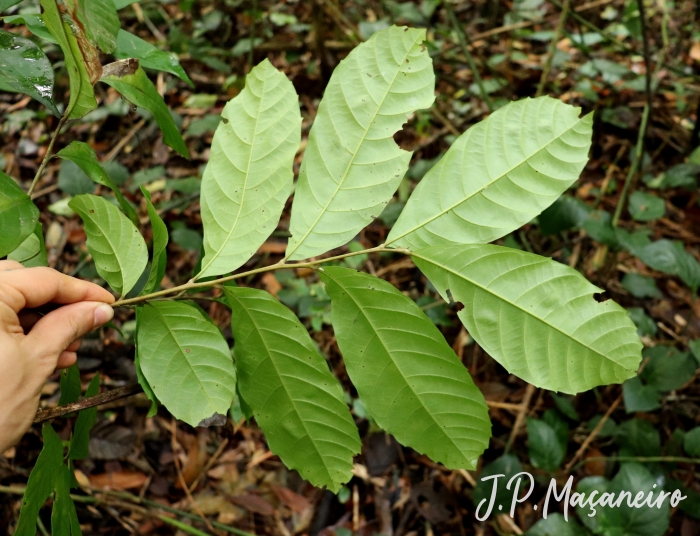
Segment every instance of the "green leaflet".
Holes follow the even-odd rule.
[[[94,150],[86,143],[79,141],[74,141],[58,152],[56,156],[73,162],[94,182],[105,186],[111,189],[114,193],[122,209],[135,225],[139,224],[138,217],[134,209],[131,205],[124,197],[119,189],[112,179],[106,172],[98,160]]]
[[[137,59],[142,67],[148,68],[171,73],[178,77],[194,88],[194,85],[180,64],[177,58],[170,54],[161,50],[148,42],[129,32],[120,29],[116,38],[116,48],[113,54],[116,58],[122,59],[133,58]]]
[[[291,82],[266,59],[252,70],[246,78],[246,88],[226,105],[212,143],[210,159],[203,176],[201,187],[201,210],[204,229],[204,256],[198,277],[220,275],[237,269],[251,257],[275,229],[293,184],[293,161],[301,140],[301,119],[297,95]]]
[[[43,21],[49,31],[56,40],[63,52],[67,69],[69,73],[70,89],[70,98],[66,111],[69,119],[79,119],[97,107],[97,103],[94,93],[93,83],[97,81],[101,67],[95,50],[85,39],[81,39],[81,47],[69,24],[62,19],[56,0],[41,0],[40,4],[43,9]]]
[[[8,260],[14,260],[22,264],[26,267],[30,267],[47,266],[47,256],[41,223],[37,222],[35,228],[34,233],[30,234],[16,249],[7,255]]]
[[[6,10],[22,1],[23,0],[0,0],[0,13]]]
[[[406,171],[412,154],[399,148],[392,137],[416,110],[430,107],[434,100],[434,76],[431,59],[423,45],[425,30],[391,27],[373,34],[370,39],[353,50],[334,71],[319,107],[309,138],[294,198],[290,224],[291,236],[286,258],[296,260],[318,255],[348,242],[363,228],[379,215],[396,190]]]
[[[80,374],[77,363],[68,368],[60,371],[60,397],[58,405],[61,406],[77,401],[79,398],[82,390]]]
[[[390,284],[371,275],[340,267],[324,267],[319,271],[332,302],[332,321],[336,337],[349,375],[369,413],[383,429],[394,435],[399,442],[414,449],[451,469],[475,469],[480,455],[487,448],[491,434],[491,426],[484,398],[461,363],[440,332],[415,303]]]
[[[29,197],[12,178],[0,171],[0,230],[0,257],[6,256],[17,249],[35,230],[39,215],[39,211]]]
[[[458,316],[469,332],[482,347],[511,373],[539,387],[574,394],[603,384],[618,383],[635,376],[641,360],[641,344],[634,325],[623,308],[611,300],[598,304],[592,295],[601,291],[573,269],[546,258],[505,247],[490,245],[462,245],[426,248],[412,253],[413,261],[430,280],[446,301],[455,301],[464,305]]]
[[[505,235],[527,223],[555,201],[578,177],[588,159],[592,133],[592,114],[579,118],[580,109],[548,97],[512,102],[495,112],[485,120],[466,131],[450,148],[444,157],[424,177],[414,191],[388,237],[386,244],[413,250],[432,245],[487,243]]]
[[[148,412],[147,417],[154,417],[157,413],[159,403],[150,385],[146,379],[141,368],[138,347],[138,335],[140,328],[142,311],[144,307],[140,306],[136,308],[136,325],[135,342],[136,346],[135,359],[134,361],[137,379],[147,397],[152,402]]]
[[[14,536],[35,536],[37,532],[37,517],[41,509],[49,497],[55,492],[51,526],[53,534],[57,536],[79,536],[81,533],[70,491],[73,476],[69,469],[63,462],[63,445],[60,439],[49,423],[44,425],[42,431],[44,446],[30,475],[22,502],[18,524]]]
[[[19,14],[17,15],[5,16],[2,21],[7,24],[24,24],[28,30],[29,30],[36,36],[53,43],[58,44],[56,40],[46,27],[40,14]]]
[[[143,108],[152,113],[163,134],[163,141],[179,153],[182,157],[188,158],[189,154],[187,148],[167,106],[155,87],[141,67],[139,66],[135,71],[121,76],[114,74],[108,74],[102,77],[101,81],[113,87],[130,102],[135,105]]]
[[[29,95],[43,104],[56,116],[61,116],[53,101],[54,72],[51,64],[41,48],[30,40],[0,29],[0,72],[2,72],[2,82],[16,91]]]
[[[88,457],[89,449],[90,432],[95,424],[97,416],[97,406],[80,411],[76,422],[71,440],[68,456],[68,460],[80,460]],[[95,396],[99,393],[100,377],[98,372],[93,378],[85,393],[85,397]]]
[[[258,423],[264,431],[271,450],[280,457],[289,468],[298,470],[301,475],[315,485],[324,486],[335,492],[352,477],[353,457],[361,448],[358,432],[350,415],[341,386],[331,373],[326,362],[319,354],[306,329],[291,311],[266,292],[260,290],[225,286],[225,292],[232,311],[232,328],[235,340],[235,354],[240,378],[239,389],[244,400],[252,409]]]
[[[138,230],[133,224],[116,206],[102,198],[91,194],[75,196],[69,203],[69,207],[80,215],[84,223],[84,229],[87,236],[87,247],[94,260],[97,271],[119,295],[125,295],[133,288],[145,269],[148,261],[148,254],[145,242]]]
[[[78,14],[85,27],[85,30],[89,38],[106,54],[110,54],[115,51],[117,34],[120,28],[120,23],[115,5],[113,0],[78,0]],[[74,3],[76,0],[69,0]]]
[[[139,314],[139,332],[137,336],[139,363],[144,376],[160,402],[177,418],[193,426],[217,413],[226,415],[235,396],[236,374],[228,346],[219,329],[214,325],[195,307],[185,302],[148,302]]]
[[[167,252],[166,250],[169,238],[167,227],[152,204],[150,192],[141,186],[141,191],[146,200],[149,219],[151,223],[153,238],[153,251],[151,267],[148,280],[141,294],[148,294],[157,290],[161,283],[165,274],[167,261]]]

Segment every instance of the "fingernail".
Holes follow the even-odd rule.
[[[95,309],[94,316],[95,327],[101,326],[107,323],[113,318],[114,314],[114,310],[110,305],[106,304],[102,304]]]

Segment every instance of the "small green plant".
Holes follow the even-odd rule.
[[[592,116],[579,117],[580,110],[548,97],[511,102],[463,134],[420,182],[383,244],[324,257],[327,252],[346,245],[384,210],[407,171],[412,154],[399,148],[392,137],[412,114],[433,104],[435,79],[422,30],[394,26],[378,32],[350,53],[334,71],[313,124],[295,188],[292,164],[302,138],[298,98],[290,81],[266,59],[251,71],[242,92],[225,106],[200,188],[204,234],[203,255],[197,271],[186,284],[159,290],[166,266],[167,228],[142,188],[153,232],[151,259],[132,207],[119,195],[115,204],[92,194],[75,196],[68,205],[83,219],[88,248],[98,273],[120,297],[114,307],[136,307],[136,362],[140,383],[155,405],[161,402],[174,416],[196,427],[216,414],[227,414],[235,399],[264,431],[271,450],[311,483],[337,491],[352,477],[353,457],[362,446],[342,389],[302,323],[289,309],[266,291],[237,286],[235,282],[263,272],[302,267],[316,270],[330,299],[332,325],[349,375],[370,417],[398,441],[453,469],[474,469],[492,435],[485,399],[441,333],[414,302],[383,279],[339,265],[339,261],[362,255],[408,255],[448,303],[462,304],[457,316],[480,345],[510,372],[539,387],[571,394],[634,377],[641,359],[641,346],[635,325],[617,303],[593,299],[598,290],[573,269],[541,256],[491,244],[536,217],[576,181],[589,156]],[[0,256],[37,242],[38,209],[11,178],[0,174]],[[169,130],[163,104],[143,71],[128,60],[110,66],[105,80],[138,106],[158,102],[152,110],[172,148],[187,154],[178,132]],[[276,228],[287,199],[294,193],[285,259],[275,264],[237,273]],[[235,360],[223,335],[201,309],[186,300],[219,286],[232,313]],[[71,98],[59,126],[96,105],[86,96],[93,82],[67,60],[73,48],[62,46],[71,78]],[[88,146],[74,142],[56,155],[76,162],[92,179],[118,192]],[[31,533],[38,505],[50,492],[32,496],[30,480],[18,534]],[[48,426],[45,433],[52,458],[62,463]],[[42,0],[47,23],[56,0]],[[65,24],[55,32],[67,37],[73,27]]]

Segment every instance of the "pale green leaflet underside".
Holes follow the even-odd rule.
[[[275,229],[293,185],[293,161],[301,140],[301,119],[296,92],[288,78],[272,66],[268,60],[264,60],[247,75],[245,89],[224,108],[222,121],[216,131],[212,144],[210,159],[203,176],[201,196],[201,211],[204,228],[204,257],[201,271],[198,277],[220,275],[237,269],[251,257]]]
[[[572,394],[585,391],[599,385],[622,382],[635,376],[641,360],[641,344],[635,326],[624,309],[610,299],[599,304],[592,295],[602,291],[590,283],[576,270],[547,258],[505,247],[490,245],[443,246],[435,246],[416,251],[412,256],[416,264],[430,280],[445,300],[459,302],[465,307],[457,314],[469,332],[482,347],[511,373],[536,386]]]
[[[87,194],[74,197],[69,203],[70,208],[80,215],[84,223],[84,230],[87,236],[87,247],[94,260],[97,271],[119,295],[126,295],[134,286],[145,269],[148,261],[148,252],[144,239],[130,220],[113,204],[98,196]]]
[[[331,373],[325,360],[318,352],[306,329],[292,312],[265,291],[245,288],[224,287],[232,313],[232,329],[235,340],[235,353],[240,382],[239,389],[242,397],[252,409],[257,422],[264,431],[271,450],[277,454],[289,468],[298,470],[302,476],[317,486],[326,486],[335,492],[352,477],[353,456],[361,451],[359,435],[346,404],[342,388]]]
[[[177,418],[193,426],[217,413],[226,415],[235,396],[236,374],[228,344],[218,328],[208,320],[200,310],[186,303],[174,301],[170,302],[152,302],[145,305],[139,315],[138,353],[141,370],[159,401]]]
[[[434,75],[431,60],[424,46],[425,30],[392,27],[376,33],[366,42],[357,47],[336,68],[326,89],[311,130],[295,193],[290,224],[291,237],[286,255],[288,259],[297,260],[319,255],[348,242],[363,228],[379,215],[396,190],[407,169],[412,154],[396,146],[393,136],[416,110],[430,107],[434,100]]]
[[[592,114],[579,118],[580,109],[548,97],[525,99],[508,104],[465,132],[419,183],[387,239],[386,245],[415,249],[431,245],[487,243],[508,234],[530,221],[556,200],[579,176],[588,158],[592,133]]]
[[[332,301],[332,321],[336,337],[349,375],[369,413],[381,427],[395,436],[399,442],[422,453],[452,469],[475,469],[479,457],[488,445],[491,434],[491,426],[484,397],[440,332],[415,303],[389,283],[371,275],[340,267],[321,268],[320,274]]]

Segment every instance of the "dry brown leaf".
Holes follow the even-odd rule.
[[[278,293],[283,288],[272,272],[266,272],[262,277],[262,282],[266,290],[271,294],[276,297]]]
[[[283,504],[284,504],[293,511],[300,514],[304,512],[310,505],[310,504],[307,498],[285,487],[273,485],[272,488],[274,492]]]
[[[269,241],[271,242],[266,242],[261,245],[257,252],[258,253],[283,254],[287,248],[287,244],[283,242],[279,242]]]
[[[98,488],[117,490],[124,490],[138,488],[144,485],[148,478],[145,474],[135,471],[130,471],[126,470],[117,472],[91,475],[88,478],[92,486]]]
[[[229,498],[234,503],[244,508],[250,512],[266,516],[271,516],[274,512],[274,507],[265,499],[259,496],[252,494],[247,494],[243,495],[238,495]]]
[[[691,47],[689,54],[692,59],[696,61],[700,61],[700,41],[694,41]]]

